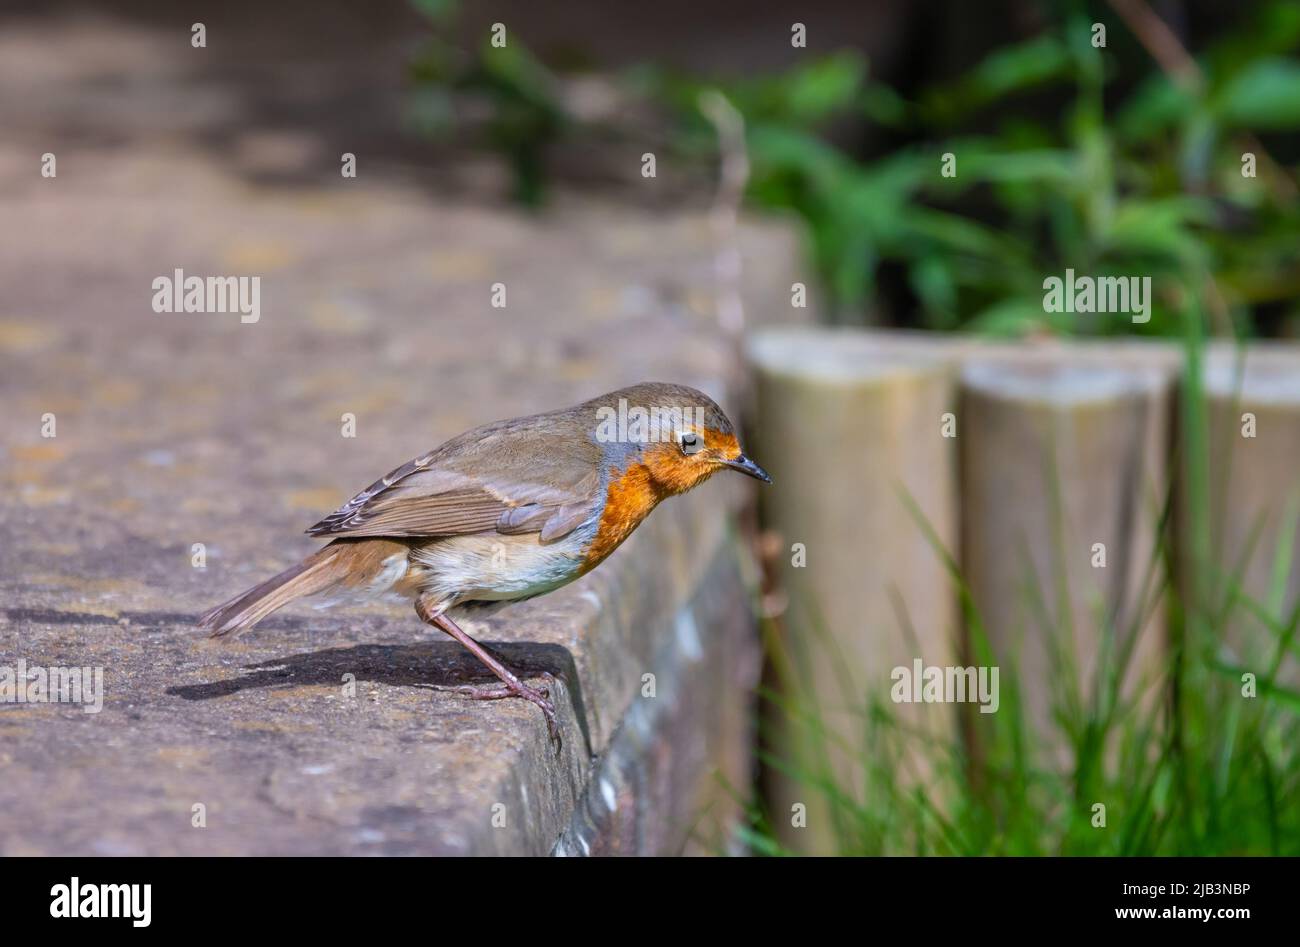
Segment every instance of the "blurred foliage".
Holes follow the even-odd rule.
[[[758,207],[795,213],[803,220],[828,319],[1014,334],[1033,332],[1179,334],[1180,275],[1208,273],[1208,311],[1217,331],[1249,335],[1297,320],[1300,291],[1300,211],[1293,170],[1277,167],[1255,135],[1300,132],[1300,5],[1280,0],[1262,5],[1196,57],[1204,81],[1181,84],[1164,75],[1113,16],[1106,49],[1092,47],[1092,18],[1082,0],[1061,4],[1050,30],[992,52],[961,77],[925,88],[909,100],[871,76],[865,57],[852,50],[815,58],[785,73],[718,82],[642,65],[616,78],[624,92],[663,109],[662,149],[676,159],[703,167],[715,159],[716,139],[696,106],[702,90],[719,87],[745,117],[752,172],[747,196]],[[442,40],[456,12],[451,0],[419,0],[436,32],[414,63],[416,113],[431,132],[461,132],[449,103],[456,94],[473,93],[483,114],[478,141],[511,162],[520,200],[542,201],[547,151],[561,136],[583,133],[563,107],[562,80],[530,55],[513,35],[508,46],[465,53]],[[1155,291],[1151,322],[1135,326],[1126,314],[1045,313],[1043,280],[1069,269],[1088,276],[1151,276]],[[860,156],[835,143],[845,128],[868,127],[897,143],[879,156]],[[1242,176],[1245,152],[1255,154],[1257,178]],[[955,177],[940,175],[944,154],[955,156]]]
[[[494,48],[486,35],[479,50],[466,52],[444,38],[458,12],[455,0],[415,0],[415,5],[436,28],[411,63],[410,74],[417,89],[409,105],[410,118],[419,130],[434,137],[457,134],[464,123],[457,115],[457,100],[480,104],[483,115],[479,130],[479,143],[506,158],[515,180],[515,198],[530,207],[541,203],[544,186],[544,158],[547,147],[562,134],[567,120],[557,98],[555,77],[520,42]]]

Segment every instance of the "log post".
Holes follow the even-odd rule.
[[[870,695],[888,700],[894,668],[952,664],[958,628],[954,590],[936,543],[951,551],[957,547],[956,438],[944,434],[955,418],[951,346],[936,339],[819,329],[759,332],[748,347],[756,384],[752,454],[768,467],[774,484],[762,492],[763,510],[786,603],[771,645],[779,705],[766,715],[765,747],[780,763],[767,783],[772,816],[782,841],[801,852],[832,853],[842,839],[845,804],[833,805],[816,786],[824,778],[850,794],[862,783],[866,703]],[[956,715],[950,706],[912,704],[896,708],[899,720],[952,737]],[[905,766],[897,775],[900,782],[925,776]]]
[[[1070,736],[1058,729],[1059,718],[1080,725],[1085,708],[1106,690],[1096,673],[1103,662],[1118,669],[1119,694],[1147,693],[1161,667],[1163,622],[1159,605],[1162,571],[1156,543],[1162,514],[1169,501],[1168,439],[1176,355],[1161,346],[1103,344],[973,355],[961,375],[961,561],[977,619],[967,625],[973,637],[983,632],[1001,671],[1003,713],[1014,713],[1017,697],[1030,735],[1060,766],[1068,764]],[[975,718],[975,744],[981,743],[979,727],[995,725]]]
[[[1197,552],[1191,505],[1196,502],[1193,485],[1184,477],[1182,521],[1187,552],[1183,574],[1185,598],[1203,610],[1202,615],[1223,615],[1223,625],[1214,629],[1224,662],[1263,678],[1278,655],[1279,627],[1285,625],[1300,599],[1300,345],[1257,345],[1241,353],[1226,345],[1212,347],[1207,356],[1205,378],[1207,432],[1206,525],[1203,550],[1210,570],[1197,576],[1193,563]],[[1292,650],[1279,664],[1278,681],[1291,688],[1300,683],[1300,666]]]

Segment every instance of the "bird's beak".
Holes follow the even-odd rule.
[[[724,461],[725,466],[768,484],[772,482],[770,477],[764,469],[745,455],[741,454],[731,460]]]

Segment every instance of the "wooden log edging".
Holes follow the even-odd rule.
[[[756,335],[748,351],[757,386],[756,443],[776,482],[763,496],[766,526],[781,536],[778,570],[788,599],[780,645],[814,652],[827,637],[837,657],[805,657],[807,685],[816,699],[843,709],[842,684],[882,687],[894,666],[920,656],[926,664],[947,663],[949,633],[957,624],[957,590],[928,552],[917,518],[904,515],[897,485],[916,497],[936,539],[952,552],[996,660],[1022,669],[1019,699],[1046,761],[1068,765],[1070,746],[1052,711],[1063,700],[1061,666],[1071,666],[1076,697],[1067,717],[1095,699],[1098,662],[1133,642],[1115,693],[1124,699],[1149,694],[1171,665],[1161,595],[1171,582],[1184,605],[1206,611],[1236,578],[1236,595],[1257,607],[1236,606],[1211,630],[1222,661],[1263,677],[1278,653],[1278,633],[1300,605],[1300,345],[1209,346],[1204,358],[1208,532],[1194,536],[1187,505],[1198,502],[1189,471],[1189,393],[1176,383],[1187,368],[1181,345],[1147,341],[1008,343],[923,334],[821,329],[781,329]],[[808,832],[786,831],[787,842],[804,851],[833,851],[835,828],[795,780],[776,778],[767,799],[775,824],[782,829],[792,803],[807,802]],[[798,766],[807,741],[787,719],[768,729],[773,753]],[[1182,568],[1172,577],[1156,546],[1164,541],[1174,562],[1185,566],[1199,541],[1212,582]],[[910,651],[893,634],[899,609],[909,613],[917,633]],[[1282,660],[1279,683],[1294,688],[1300,672],[1293,654]],[[957,435],[945,441],[942,420],[949,411]],[[805,566],[791,562],[795,542],[804,545]],[[844,718],[832,730],[849,736],[856,721]]]
[[[761,494],[766,527],[779,536],[778,572],[788,599],[780,642],[799,686],[782,690],[833,735],[821,740],[796,715],[779,710],[766,715],[766,742],[773,753],[806,773],[825,774],[843,786],[853,785],[854,752],[837,745],[823,757],[818,751],[829,744],[856,746],[861,736],[862,694],[889,688],[891,670],[920,658],[928,665],[952,664],[958,616],[941,556],[917,524],[920,516],[946,548],[956,548],[957,522],[955,499],[956,441],[940,431],[955,404],[950,352],[925,339],[815,330],[776,330],[755,335],[749,350],[756,391],[754,453],[766,463],[775,483]],[[769,781],[771,810],[784,842],[799,851],[830,854],[837,846],[834,808],[805,783],[773,772]],[[949,709],[915,703],[904,714],[913,724],[949,729],[955,721]]]
[[[1205,368],[1209,510],[1207,535],[1208,581],[1198,582],[1191,568],[1192,549],[1184,555],[1182,581],[1185,596],[1211,609],[1231,594],[1237,603],[1227,610],[1220,640],[1222,661],[1259,677],[1268,671],[1277,654],[1278,633],[1265,622],[1283,626],[1300,603],[1300,348],[1286,344],[1256,345],[1243,352],[1228,344],[1215,344],[1207,354]],[[1300,665],[1293,648],[1279,664],[1278,682],[1293,688],[1300,684]],[[1183,489],[1180,521],[1186,534],[1192,532],[1188,520],[1192,490]]]
[[[1104,697],[1098,689],[1103,663],[1119,677],[1119,692],[1128,696],[1158,680],[1163,659],[1163,617],[1160,605],[1164,568],[1157,549],[1161,518],[1169,499],[1169,422],[1176,365],[1167,349],[1109,345],[972,356],[961,375],[961,564],[975,610],[1006,687],[1019,683],[1018,698],[1033,735],[1064,761],[1065,743],[1054,722],[1054,712],[1081,721],[1089,704]]]

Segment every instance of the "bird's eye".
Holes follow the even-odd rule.
[[[697,433],[688,431],[681,433],[679,440],[681,447],[684,453],[690,455],[698,452],[703,447],[703,441]]]

